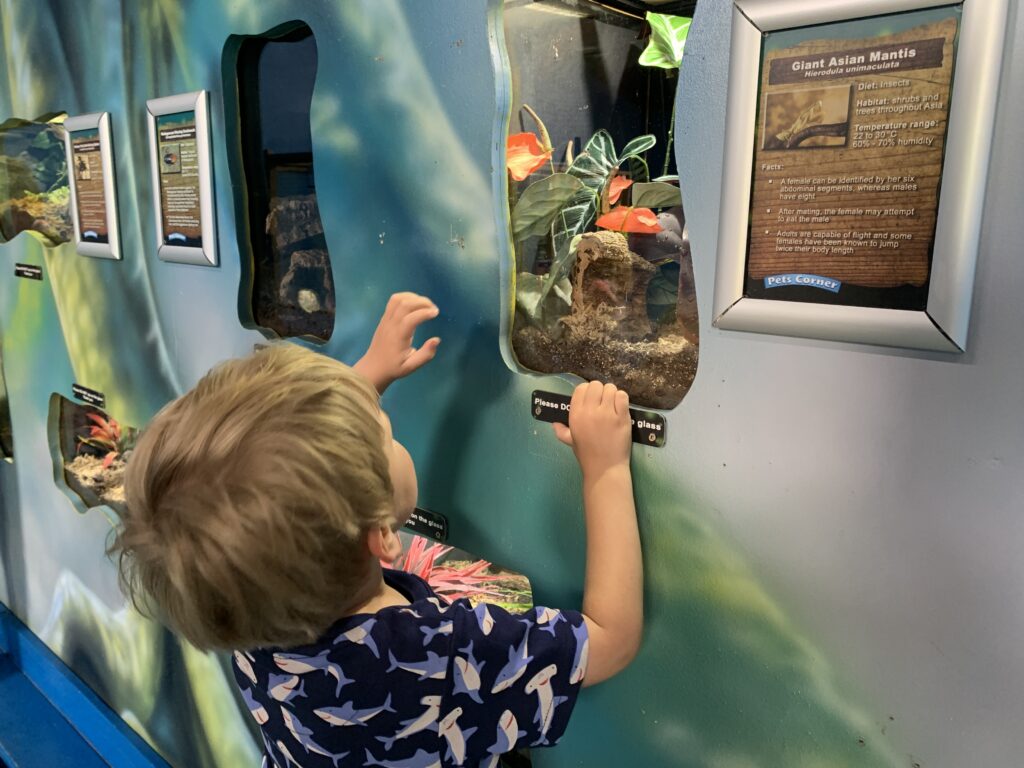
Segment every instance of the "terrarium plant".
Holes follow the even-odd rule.
[[[422,536],[402,534],[405,551],[393,562],[381,562],[387,567],[412,573],[425,580],[437,594],[448,600],[467,598],[475,605],[481,602],[496,604],[511,611],[523,611],[532,607],[532,596],[528,580],[519,574],[502,572],[487,560],[470,558],[467,554],[450,546],[430,541]]]
[[[123,456],[131,447],[134,443],[134,432],[124,434],[120,425],[114,418],[106,418],[94,412],[86,415],[93,424],[89,429],[89,436],[78,436],[79,450],[85,446],[95,449],[103,454],[102,467],[109,468],[118,459],[124,460]]]
[[[74,426],[74,451],[72,456],[65,456],[64,474],[69,487],[83,499],[87,506],[106,504],[116,507],[124,502],[124,470],[138,436],[137,430],[123,426],[115,419],[95,410],[74,406],[71,415]]]

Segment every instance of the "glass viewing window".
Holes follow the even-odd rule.
[[[317,202],[310,122],[310,108],[317,67],[317,47],[311,28],[298,22],[260,36],[242,38],[237,57],[238,112],[247,205],[248,239],[251,249],[248,304],[252,323],[281,337],[307,336],[322,341],[331,337],[335,313],[335,295],[332,271]]]
[[[626,390],[636,406],[673,409],[690,388],[697,367],[698,319],[690,249],[673,149],[676,86],[689,19],[678,14],[691,11],[694,3],[590,2],[583,0],[508,1],[504,6],[504,39],[512,88],[512,107],[506,145],[511,231],[514,248],[514,315],[511,325],[511,349],[520,367],[541,373],[565,373],[612,382]]]

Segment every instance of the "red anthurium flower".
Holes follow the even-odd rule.
[[[618,206],[596,220],[596,225],[601,228],[623,232],[640,233],[656,233],[662,230],[656,216],[650,208],[635,208],[627,206]]]
[[[509,135],[507,142],[507,168],[513,179],[517,181],[522,181],[548,161],[552,155],[553,149],[544,149],[535,135],[530,132]]]
[[[627,189],[633,184],[633,180],[622,176],[615,176],[611,181],[608,190],[608,202],[613,205],[617,203],[623,191]]]

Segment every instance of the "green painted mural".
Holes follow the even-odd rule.
[[[576,607],[581,595],[585,547],[573,457],[528,413],[531,390],[571,391],[571,367],[518,366],[514,349],[517,255],[505,154],[510,120],[520,120],[505,23],[530,3],[494,0],[34,0],[0,0],[0,236],[0,350],[16,460],[2,468],[4,601],[107,702],[172,764],[184,768],[227,768],[258,764],[257,731],[232,683],[226,657],[198,652],[126,606],[104,553],[117,505],[70,491],[63,467],[76,436],[114,440],[108,422],[62,424],[59,402],[75,402],[74,383],[104,394],[103,413],[140,428],[159,408],[191,386],[210,366],[279,333],[349,363],[364,349],[388,295],[401,289],[426,294],[440,306],[441,351],[433,365],[386,395],[394,427],[420,468],[420,505],[448,515],[453,545],[528,576],[536,603]],[[878,658],[847,645],[815,619],[816,608],[840,603],[840,584],[807,594],[799,530],[787,544],[722,512],[742,509],[745,521],[769,518],[788,504],[807,513],[800,523],[834,545],[835,528],[817,528],[817,503],[787,496],[792,480],[834,446],[803,433],[807,454],[777,449],[785,423],[764,429],[747,385],[757,360],[801,403],[803,378],[781,372],[763,352],[712,331],[709,322],[718,183],[704,158],[720,148],[720,128],[707,120],[723,111],[729,2],[705,0],[695,14],[678,77],[657,73],[672,102],[658,120],[658,172],[677,160],[694,255],[657,260],[662,313],[652,319],[701,352],[701,371],[654,406],[667,409],[668,445],[634,450],[634,474],[646,565],[647,630],[641,655],[625,673],[583,694],[563,743],[531,755],[538,767],[643,765],[724,768],[893,768],[913,765],[935,731],[893,725],[916,714],[895,710],[868,669]],[[303,234],[321,244],[287,250],[291,269],[297,251],[318,250],[319,280],[332,275],[330,294],[292,298],[320,323],[311,333],[260,321],[253,309],[253,233],[266,226],[250,220],[238,59],[238,41],[295,26],[303,22],[316,39],[315,76],[309,104],[310,150],[300,173],[314,182],[319,224]],[[193,267],[156,260],[145,100],[200,89],[210,92],[219,267]],[[59,115],[111,112],[123,262],[78,256],[69,240]],[[586,0],[542,0],[534,5],[574,18],[578,34],[605,11]],[[537,72],[571,50],[582,58],[591,49],[547,42],[531,52]],[[864,480],[830,465],[835,496],[854,496]],[[855,433],[861,415],[818,392],[817,406],[840,413]],[[38,266],[42,281],[14,278],[14,263]],[[747,536],[754,528],[764,534],[765,550]],[[892,595],[885,617],[906,607]],[[574,110],[588,103],[586,93],[573,93]],[[569,126],[557,139],[566,142],[582,130]],[[842,507],[854,527],[861,508]],[[883,363],[929,366],[920,358]],[[795,370],[819,372],[815,363],[803,361]],[[633,133],[614,137],[620,150]],[[675,132],[662,123],[676,112]]]

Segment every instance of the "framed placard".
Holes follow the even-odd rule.
[[[67,118],[64,127],[71,204],[70,208],[77,253],[88,256],[113,259],[120,259],[115,177],[109,113],[103,112]]]
[[[965,350],[1008,0],[965,0],[953,3],[930,0],[734,0],[727,125],[714,315],[718,328],[952,352]]]
[[[155,200],[157,246],[161,260],[198,265],[215,266],[217,262],[215,218],[208,112],[208,94],[204,90],[190,93],[147,100],[152,178]]]

